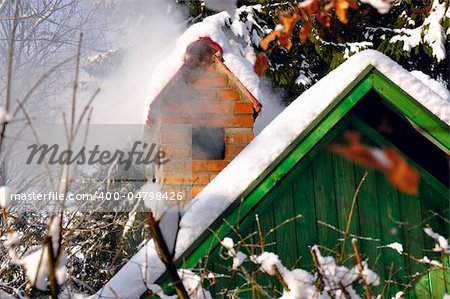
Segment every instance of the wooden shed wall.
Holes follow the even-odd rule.
[[[312,261],[308,247],[318,243],[336,251],[338,241],[343,235],[336,230],[345,231],[354,192],[367,169],[356,165],[326,150],[327,144],[334,141],[339,134],[335,129],[327,135],[324,141],[290,171],[241,224],[239,230],[241,236],[245,237],[258,230],[254,215],[258,215],[264,236],[273,227],[301,213],[302,217],[281,227],[269,235],[265,241],[266,250],[277,253],[287,268],[299,267],[308,269],[312,269]],[[445,236],[449,235],[448,223],[438,217],[433,216],[432,211],[440,213],[445,217],[449,215],[448,189],[421,170],[420,196],[409,196],[399,192],[387,182],[383,174],[377,171],[370,171],[359,193],[356,210],[351,223],[350,234],[366,238],[358,241],[360,248],[372,269],[378,273],[382,282],[392,279],[405,283],[414,274],[422,271],[426,268],[388,248],[378,247],[394,242],[402,243],[405,251],[419,258],[425,256],[432,257],[433,240],[423,234],[423,228],[429,225],[436,231]],[[230,273],[225,269],[231,266],[231,261],[222,259],[220,247],[215,247],[208,261],[208,269],[218,273]],[[276,281],[261,276],[260,280],[263,285],[272,284],[274,298],[281,289]],[[394,294],[400,289],[394,284],[387,284],[384,290],[385,294]],[[220,289],[226,287],[227,278],[223,283],[219,282],[211,291],[216,292],[215,298],[219,298]],[[365,142],[373,144],[374,139],[364,135]],[[260,242],[257,234],[250,238],[256,243]],[[340,131],[354,125],[340,125]],[[385,287],[383,283],[376,290],[378,294]],[[346,252],[351,252],[350,242],[347,242]],[[239,239],[234,233],[232,236],[235,241]],[[326,250],[322,250],[322,255],[327,255]],[[256,254],[260,253],[260,249],[255,249]],[[243,297],[252,297],[249,290],[248,296]],[[235,283],[239,286],[239,278]],[[347,264],[352,264],[351,259]]]

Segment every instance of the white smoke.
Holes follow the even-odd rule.
[[[150,1],[122,1],[117,3],[112,15],[108,16],[107,26],[118,29],[116,38],[110,42],[114,45],[111,52],[118,51],[121,59],[119,66],[115,68],[111,67],[99,82],[98,87],[102,90],[94,101],[92,123],[115,124],[144,124],[143,116],[148,109],[146,97],[149,81],[158,62],[171,51],[171,47],[180,35],[186,28],[182,10],[171,1],[159,0]]]

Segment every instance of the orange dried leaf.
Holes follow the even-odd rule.
[[[259,53],[257,56],[254,66],[254,70],[255,72],[258,76],[262,76],[267,69],[269,65],[269,61],[267,57],[264,53]]]
[[[337,15],[339,19],[343,24],[347,24],[348,23],[347,14],[348,9],[351,8],[355,9],[358,7],[356,1],[357,0],[337,0],[333,2],[335,3],[334,7]]]
[[[389,159],[390,163],[389,167],[386,171],[386,176],[389,181],[398,189],[403,192],[412,195],[416,195],[418,192],[418,188],[420,177],[419,173],[409,165],[405,159],[393,148],[384,148],[383,151]]]
[[[288,51],[290,50],[292,46],[291,35],[286,33],[282,33],[279,38],[278,41],[280,45]]]
[[[299,13],[303,18],[305,15],[309,18],[318,12],[320,7],[320,4],[318,0],[311,0],[310,1],[306,1],[300,2],[298,5],[298,9]]]
[[[319,23],[323,26],[328,29],[330,28],[330,24],[331,18],[329,14],[323,11],[320,11],[316,16]]]
[[[281,31],[275,30],[269,34],[261,40],[260,44],[261,48],[265,51],[267,51],[268,48],[270,43],[279,37],[281,33]]]
[[[402,192],[412,195],[416,195],[418,192],[418,188],[420,176],[416,170],[412,168],[402,156],[393,148],[385,148],[381,149],[368,147],[360,142],[359,134],[355,132],[349,132],[345,136],[349,143],[346,145],[331,144],[330,150],[343,156],[357,164],[368,167],[378,169],[384,172],[387,179],[392,185]]]
[[[295,13],[291,15],[286,13],[280,15],[280,21],[282,24],[284,28],[284,30],[280,32],[280,34],[278,40],[279,44],[287,50],[289,51],[291,49],[292,45],[291,37],[296,24],[300,19],[299,15]]]
[[[332,144],[329,148],[331,151],[337,153],[358,164],[367,167],[379,169],[383,169],[383,165],[373,154],[372,150],[368,147],[360,142],[359,134],[355,132],[348,132],[345,136],[349,143],[345,145]]]
[[[310,21],[304,23],[300,30],[300,32],[299,36],[301,44],[305,44],[307,40],[307,39],[312,27],[312,25]]]
[[[285,32],[290,35],[291,35],[297,22],[300,20],[300,16],[296,13],[295,13],[291,15],[287,13],[284,13],[280,15],[280,21],[281,23],[284,27],[284,32]]]

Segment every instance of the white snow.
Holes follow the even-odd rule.
[[[227,237],[226,237],[221,241],[221,245],[228,250],[228,256],[233,257],[233,261],[232,270],[237,270],[247,258],[247,255],[240,251],[235,252],[237,251],[234,249],[234,242],[231,238]]]
[[[450,98],[450,92],[447,88],[437,81],[433,79],[428,75],[418,70],[414,70],[410,72],[412,75],[418,79],[435,92],[443,98]]]
[[[165,199],[156,199],[156,194],[161,193],[162,188],[160,184],[152,183],[147,183],[141,187],[140,191],[138,191],[139,197],[143,200],[145,207],[151,211],[156,221],[160,220],[169,207]]]
[[[400,41],[403,42],[403,50],[409,52],[421,43],[425,43],[432,49],[433,55],[437,60],[439,62],[446,58],[446,48],[445,50],[446,38],[444,30],[441,24],[444,18],[449,18],[446,15],[446,2],[439,3],[439,0],[434,0],[430,13],[421,26],[412,29],[404,28],[393,30],[398,34],[391,38],[390,42],[395,43]]]
[[[359,0],[363,3],[364,3],[368,4],[372,6],[381,14],[386,14],[390,9],[394,0]]]
[[[181,269],[183,270],[178,270],[178,272],[185,288],[189,295],[191,299],[212,299],[212,297],[209,291],[205,290],[202,286],[202,278],[198,275],[191,271],[186,269]]]
[[[47,290],[47,284],[49,272],[49,256],[48,251],[45,247],[41,247],[33,252],[22,259],[16,262],[17,265],[21,265],[25,270],[25,274],[32,285],[34,285],[37,289],[42,290]],[[58,265],[56,267],[55,271],[57,283],[60,285],[64,283],[67,278],[66,261],[67,263],[67,255],[63,252],[60,257]]]
[[[0,107],[0,125],[1,125],[5,123],[9,122],[13,119],[12,115],[7,112],[3,107]]]
[[[33,249],[33,251],[22,258],[19,258],[15,250],[11,248],[8,248],[8,252],[12,263],[23,267],[26,276],[31,284],[40,290],[47,290],[48,278],[50,271],[49,267],[50,263],[50,256],[49,249],[47,245],[39,246]],[[48,228],[47,236],[51,237],[52,242],[51,244],[54,253],[58,252],[60,244],[60,226],[61,224],[60,217],[56,216],[51,218]],[[63,250],[59,256],[57,263],[55,266],[55,274],[57,283],[61,285],[66,281],[68,277],[66,265],[67,261],[67,255]],[[8,235],[8,246],[15,244],[19,241],[17,233],[12,235]]]
[[[290,299],[317,298],[318,293],[314,285],[315,277],[303,269],[295,269],[291,271],[284,266],[276,254],[269,252],[264,252],[257,256],[251,256],[250,260],[259,265],[264,272],[271,276],[275,275],[276,268],[289,288],[290,291],[284,290],[280,299]]]
[[[150,291],[158,296],[158,298],[165,299],[176,299],[176,295],[170,296],[165,295],[162,289],[159,285],[153,284],[149,285],[148,286],[149,291]]]
[[[363,50],[374,47],[372,42],[363,41],[361,42],[347,43],[343,44],[345,45],[344,58],[347,59],[352,55],[360,52]]]
[[[444,237],[435,232],[430,228],[424,228],[425,233],[435,241],[435,247],[433,250],[437,252],[443,252],[447,254],[450,254],[450,248],[448,242],[448,240]]]
[[[424,258],[418,259],[418,262],[422,263],[427,264],[438,267],[442,267],[442,264],[435,260],[431,260],[426,256],[422,257]]]
[[[266,273],[272,276],[275,275],[275,266],[279,271],[283,266],[277,255],[271,252],[264,252],[258,256],[252,256],[251,259],[255,264],[259,264],[262,270]]]
[[[302,72],[297,78],[295,81],[296,84],[298,85],[302,85],[307,86],[311,84],[312,82],[312,80],[304,75]]]
[[[330,256],[324,257],[321,254],[317,246],[316,245],[311,248],[316,255],[319,266],[321,275],[327,279],[323,279],[324,285],[324,290],[334,295],[335,298],[344,298],[343,293],[339,287],[340,285],[345,286],[345,291],[353,298],[359,298],[352,286],[353,282],[359,279],[363,279],[368,285],[379,285],[380,280],[377,274],[368,268],[367,263],[363,261],[362,270],[361,272],[357,265],[350,269],[341,265],[337,265],[334,258]]]
[[[443,98],[388,57],[374,50],[366,50],[352,56],[345,62],[306,91],[293,102],[256,136],[254,140],[209,184],[197,196],[186,208],[180,224],[176,250],[176,257],[180,257],[199,236],[246,190],[301,133],[305,131],[315,118],[326,109],[339,94],[356,79],[367,66],[373,66],[440,119],[450,125],[450,97]],[[164,271],[163,265],[159,260],[155,251],[153,242],[149,241],[108,283],[103,290],[105,295],[114,296],[109,290],[110,285],[123,297],[136,297],[143,293],[146,289],[142,279],[140,268],[147,262],[151,271],[148,271],[148,283],[153,283]]]
[[[233,263],[232,268],[233,270],[237,270],[242,264],[246,259],[247,257],[247,255],[240,251],[238,251],[233,259]]]
[[[2,209],[6,209],[10,206],[11,200],[11,190],[9,187],[5,186],[0,186],[0,208]]]
[[[233,249],[234,245],[234,241],[230,238],[229,237],[225,237],[221,242],[222,246],[229,250]]]
[[[397,251],[399,254],[403,254],[403,248],[402,244],[401,244],[397,242],[392,242],[394,243],[391,243],[387,245],[384,246],[387,247]]]

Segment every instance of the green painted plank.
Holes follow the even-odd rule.
[[[381,212],[380,214],[381,244],[386,245],[396,242],[403,244],[402,227],[399,223],[401,222],[400,209],[397,192],[387,181],[383,174],[379,173],[375,173],[376,183],[378,190],[379,208]],[[406,283],[405,278],[405,271],[404,267],[405,263],[405,257],[394,250],[389,248],[380,249],[383,255],[384,267],[384,273],[385,280],[394,280],[400,283]],[[388,283],[384,288],[383,297],[390,298],[403,289],[398,287],[395,283]]]
[[[333,168],[332,155],[329,151],[325,150],[314,160],[313,165],[314,193],[316,216],[317,220],[336,228],[338,225],[336,199],[334,192],[333,175]],[[335,250],[338,242],[338,233],[332,229],[319,223],[317,230],[320,245],[324,246],[331,250]]]
[[[379,274],[381,281],[384,281],[385,277],[384,272],[384,262],[382,253],[378,248],[381,244],[381,236],[380,209],[378,201],[378,193],[375,175],[372,170],[369,173],[361,187],[358,196],[358,211],[360,232],[361,236],[371,238],[374,240],[358,240],[363,255],[368,261],[369,266]],[[355,173],[356,182],[360,181],[368,169],[355,165],[354,169]],[[381,286],[374,287],[374,289],[377,293],[381,291]]]
[[[412,254],[414,257],[421,258],[423,254],[422,250],[425,244],[424,241],[423,227],[421,213],[420,198],[416,196],[412,196],[399,192],[398,193],[399,203],[401,207],[401,213],[402,221],[405,225],[403,231],[403,244],[405,252]],[[419,273],[424,270],[423,266],[409,259],[406,259],[406,264],[408,275],[414,275],[415,273]]]
[[[284,265],[289,269],[294,266],[298,257],[297,252],[297,244],[296,240],[297,236],[295,222],[291,221],[277,229],[276,234],[277,250],[275,251],[279,256]],[[295,214],[292,185],[290,180],[285,179],[278,187],[275,194],[276,198],[274,202],[274,216],[275,226],[280,225],[287,220],[294,218]]]
[[[421,180],[420,184],[419,189],[421,199],[421,216],[424,221],[422,228],[429,226],[432,228],[437,229],[442,226],[442,219],[441,219],[432,213],[441,213],[446,209],[443,205],[442,197],[439,193],[435,192],[431,186],[425,180]],[[424,238],[425,249],[432,249],[434,246],[434,241],[428,237]]]
[[[339,155],[336,154],[332,155],[334,176],[333,177],[335,189],[336,201],[338,208],[338,226],[340,230],[345,232],[347,227],[352,206],[353,196],[356,190],[356,185],[353,168],[353,164],[345,158]],[[358,203],[356,202],[352,217],[350,221],[349,234],[358,235],[360,234],[359,228]],[[345,254],[353,254],[351,242],[352,237],[348,236],[346,243]],[[348,262],[353,263],[353,260]],[[340,236],[342,239],[343,235]],[[341,250],[342,246],[339,250]]]
[[[275,226],[274,216],[272,212],[274,207],[272,202],[267,210],[263,211],[259,211],[259,219],[261,224],[261,228],[263,237]],[[275,247],[274,243],[276,242],[276,236],[274,232],[266,237],[264,240],[265,247],[264,250],[267,251],[274,251],[276,247]],[[261,285],[270,288],[269,286],[273,284],[271,280],[268,275],[262,274],[260,277],[259,281]]]
[[[296,221],[297,239],[297,244],[299,257],[301,257],[300,264],[308,269],[313,269],[313,264],[309,247],[318,243],[317,234],[317,221],[315,213],[314,194],[312,167],[310,166],[305,169],[301,169],[293,174],[296,178],[293,182],[293,190],[295,202],[295,212],[298,216],[300,213],[303,217]]]

